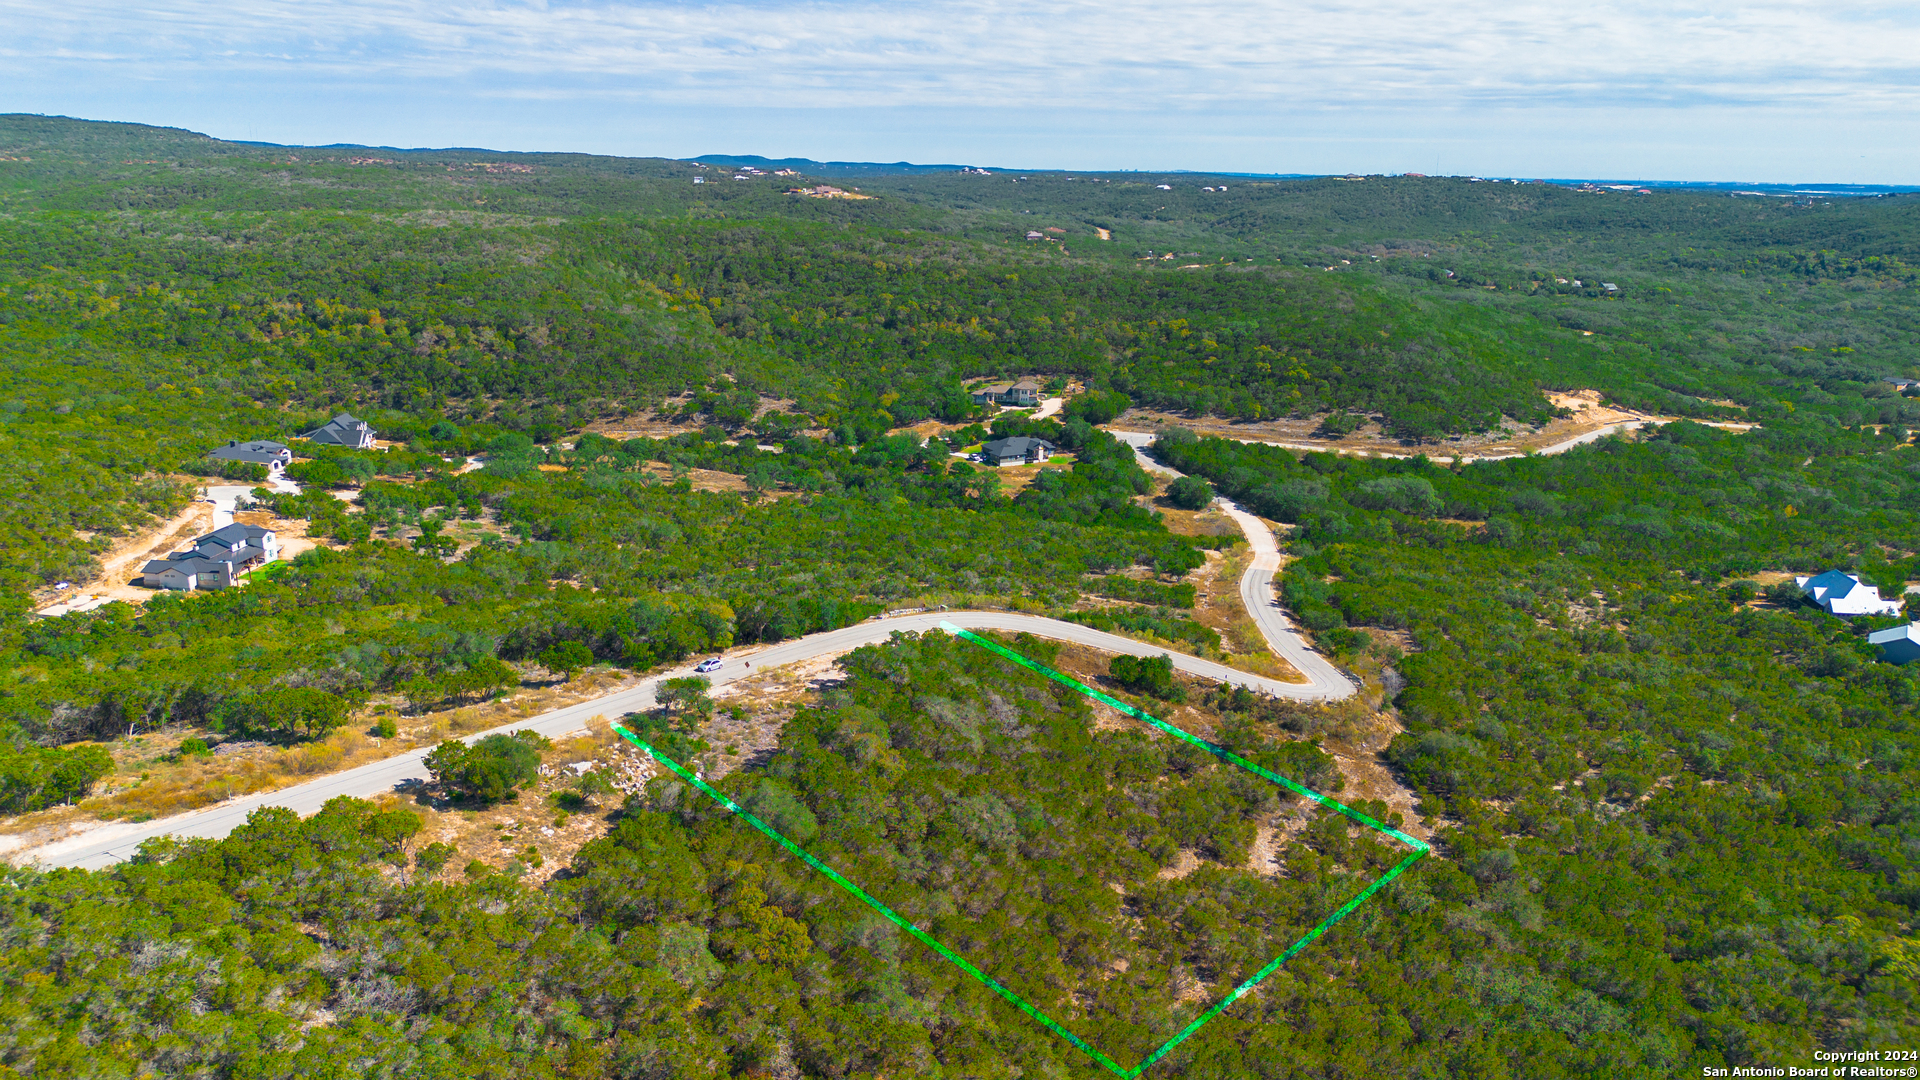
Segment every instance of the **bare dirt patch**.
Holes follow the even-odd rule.
[[[403,802],[397,796],[391,801],[421,816],[424,827],[412,843],[415,851],[433,843],[447,843],[457,851],[435,878],[454,882],[467,876],[470,863],[479,862],[485,871],[505,872],[537,887],[572,863],[582,845],[609,832],[627,791],[637,791],[660,770],[613,730],[605,717],[595,717],[575,735],[558,739],[544,754],[540,778],[511,801],[484,808],[458,808],[436,803],[425,792]],[[578,785],[583,774],[591,770],[614,778],[615,794],[598,796],[575,812],[562,811],[555,797]]]
[[[1160,880],[1175,880],[1185,878],[1202,865],[1202,860],[1196,851],[1186,848],[1181,848],[1173,865],[1162,868],[1156,872],[1155,877]]]
[[[146,562],[184,547],[192,539],[213,530],[213,505],[197,498],[177,514],[129,536],[116,540],[108,550],[99,556],[99,573],[92,580],[77,588],[65,590],[40,589],[32,595],[35,608],[58,602],[70,605],[82,602],[85,597],[142,602],[151,595],[150,591],[132,586],[132,579],[139,577]],[[192,482],[199,479],[181,476],[172,479]]]
[[[1267,820],[1257,827],[1254,840],[1250,846],[1249,857],[1246,869],[1268,877],[1279,877],[1285,870],[1285,852],[1321,810],[1317,805],[1305,800],[1300,800],[1270,815]]]
[[[694,400],[693,395],[688,394],[669,399],[656,410],[613,419],[601,419],[585,426],[582,430],[621,440],[641,437],[663,439],[702,430],[715,422],[712,417],[700,413],[684,414],[679,411]],[[772,412],[791,412],[796,401],[761,396],[753,413],[756,419]],[[744,426],[753,427],[751,420]]]
[[[690,469],[683,474],[694,491],[745,493],[748,489],[745,478],[736,474],[704,469]],[[643,465],[643,470],[665,482],[671,482],[678,479],[671,466],[658,462],[648,462]],[[777,497],[783,493],[768,490],[768,497]]]
[[[157,592],[137,583],[147,562],[187,548],[191,541],[214,530],[214,506],[199,498],[176,515],[136,534],[119,540],[100,559],[100,572],[94,580],[80,588],[59,591],[43,590],[36,594],[36,605],[57,602],[68,609],[94,607],[93,601],[118,601],[139,605],[151,599]],[[288,560],[325,542],[309,536],[307,520],[279,518],[267,510],[235,512],[234,521],[273,529],[281,543],[281,560]],[[58,609],[48,614],[63,614]]]
[[[1028,488],[1042,470],[1049,468],[1069,470],[1076,459],[1072,454],[1060,453],[1049,458],[1046,462],[1032,465],[983,466],[986,471],[999,480],[1001,495],[1008,497],[1013,497]]]
[[[1213,417],[1190,417],[1146,409],[1129,409],[1110,426],[1130,431],[1151,431],[1163,426],[1182,426],[1202,435],[1245,441],[1274,443],[1291,448],[1367,456],[1413,456],[1421,453],[1441,462],[1464,458],[1510,457],[1541,450],[1616,424],[1670,422],[1675,419],[1608,406],[1596,390],[1547,394],[1551,403],[1572,413],[1537,427],[1510,420],[1491,432],[1455,436],[1422,444],[1389,436],[1374,417],[1346,436],[1331,437],[1317,433],[1324,415],[1254,421],[1236,421]],[[1716,421],[1716,425],[1740,431],[1753,425]]]

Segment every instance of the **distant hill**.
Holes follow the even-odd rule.
[[[698,155],[683,161],[732,167],[751,167],[765,170],[790,169],[809,175],[822,177],[901,175],[956,172],[979,167],[956,164],[916,164],[902,161],[891,163],[830,161],[824,162],[803,158],[772,159],[757,155]],[[994,167],[993,172],[1014,171]]]

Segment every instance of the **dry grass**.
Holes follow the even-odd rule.
[[[604,715],[597,715],[589,719],[582,732],[554,740],[554,745],[543,757],[548,764],[563,765],[600,758],[611,748],[622,748],[631,745],[613,730],[612,725]]]
[[[1253,632],[1256,642],[1250,651],[1235,651],[1224,657],[1221,662],[1235,669],[1285,682],[1304,684],[1308,681],[1293,665],[1270,650],[1256,628]]]
[[[451,844],[457,852],[439,876],[439,880],[461,881],[466,866],[475,860],[496,870],[517,872],[523,882],[537,887],[571,863],[582,845],[607,833],[627,790],[637,790],[656,770],[637,749],[614,732],[604,716],[594,716],[580,732],[559,738],[543,755],[542,777],[513,800],[483,809],[443,810],[415,802],[407,807],[422,817],[423,829],[413,842],[415,851],[435,842]],[[595,806],[578,813],[562,813],[550,797],[577,784],[576,772],[565,767],[583,761],[612,774],[621,792],[599,798]]]
[[[393,748],[350,728],[337,731],[327,738],[278,750],[259,746],[242,755],[180,758],[143,757],[122,763],[122,772],[106,781],[102,795],[80,802],[79,809],[99,819],[131,818],[141,820],[186,812],[245,795],[272,790],[388,756]],[[179,740],[169,740],[176,749]]]
[[[279,759],[280,770],[290,776],[309,777],[332,772],[387,755],[386,749],[355,729],[341,729],[324,739],[293,747],[282,752]]]
[[[615,674],[588,673],[563,686],[524,687],[508,702],[492,702],[414,717],[400,716],[394,703],[377,703],[348,726],[321,740],[285,747],[256,744],[234,753],[204,757],[178,758],[177,749],[186,737],[214,738],[200,729],[176,729],[108,743],[115,760],[115,772],[101,783],[97,794],[73,807],[57,807],[0,822],[0,834],[30,834],[77,820],[151,819],[198,809],[240,796],[275,790],[454,737],[494,727],[630,685],[631,680]],[[396,738],[381,740],[363,733],[375,715],[392,715],[400,729]],[[594,746],[619,740],[601,723]]]
[[[981,471],[997,477],[1000,482],[1000,493],[1006,497],[1013,497],[1030,486],[1041,471],[1048,468],[1069,470],[1077,459],[1071,453],[1059,453],[1050,457],[1046,462],[1032,465],[980,467]]]
[[[82,811],[102,820],[125,818],[139,821],[198,809],[234,798],[284,786],[287,777],[259,762],[247,761],[233,768],[214,765],[184,767],[174,775],[151,778],[109,795],[83,800],[78,806]]]

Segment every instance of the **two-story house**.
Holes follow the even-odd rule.
[[[995,404],[1020,407],[1038,405],[1042,388],[1036,381],[1026,379],[1015,382],[990,384],[975,388],[969,393],[975,404]]]
[[[142,581],[147,587],[182,591],[220,589],[234,586],[246,572],[279,559],[280,550],[275,532],[270,529],[235,522],[195,540],[191,548],[147,563],[142,570]]]

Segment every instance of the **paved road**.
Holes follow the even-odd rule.
[[[366,797],[391,792],[425,776],[424,748],[288,788],[245,797],[197,811],[139,824],[114,823],[31,850],[30,855],[45,865],[97,869],[128,859],[144,840],[163,835],[216,838],[225,836],[261,806],[286,806],[304,815],[318,811],[329,799],[343,795]],[[749,663],[766,669],[837,654],[887,639],[894,633],[936,631],[943,621],[966,628],[1024,632],[1106,651],[1141,656],[1160,655],[1168,650],[1072,623],[1017,613],[959,611],[914,613],[878,619],[769,646],[734,651],[723,668],[709,677],[720,686],[749,674]],[[1295,700],[1338,700],[1354,693],[1354,683],[1324,658],[1307,647],[1289,625],[1274,596],[1271,577],[1280,564],[1277,543],[1267,524],[1223,498],[1223,509],[1246,532],[1254,558],[1240,582],[1242,600],[1274,650],[1308,678],[1307,683],[1291,683],[1245,673],[1206,659],[1170,652],[1176,668],[1197,676]],[[657,682],[691,673],[689,668],[663,673],[629,689],[468,736],[468,743],[490,734],[531,730],[553,739],[582,729],[593,716],[615,717],[653,707]],[[1143,467],[1167,475],[1182,475],[1146,457],[1140,450],[1154,440],[1151,434],[1115,432],[1133,446]]]
[[[1316,700],[1336,700],[1350,695],[1355,688],[1350,680],[1321,655],[1310,648],[1289,623],[1274,593],[1273,574],[1281,567],[1277,540],[1266,523],[1228,499],[1217,496],[1215,501],[1241,529],[1248,541],[1253,559],[1240,580],[1241,600],[1273,650],[1309,679],[1306,685],[1316,691],[1309,695],[1280,693],[1276,696],[1300,697],[1309,696]],[[1152,459],[1144,451],[1155,440],[1152,434],[1113,430],[1113,435],[1134,448],[1138,464],[1150,471],[1177,478],[1183,474]]]
[[[402,789],[410,780],[425,779],[424,748],[288,788],[237,799],[213,807],[146,823],[108,825],[32,850],[29,855],[46,865],[98,869],[127,859],[144,840],[163,835],[218,838],[226,835],[262,806],[286,806],[304,815],[315,812],[336,795],[367,797]],[[1142,656],[1159,655],[1167,650],[1076,624],[1016,613],[955,611],[917,613],[875,620],[782,643],[729,654],[725,667],[709,676],[719,686],[750,674],[749,663],[763,670],[846,651],[888,639],[892,633],[936,631],[943,620],[970,629],[1020,631],[1112,652]],[[470,742],[490,734],[530,729],[553,739],[580,730],[595,716],[614,717],[652,707],[658,681],[691,673],[684,668],[653,677],[636,687],[466,737]],[[1288,683],[1240,672],[1209,660],[1173,653],[1175,667],[1198,676],[1284,697],[1307,700],[1343,697],[1353,691],[1350,682],[1323,662],[1325,677],[1306,684]]]
[[[1243,603],[1273,650],[1309,679],[1307,686],[1327,689],[1318,699],[1337,700],[1354,692],[1353,682],[1323,656],[1310,648],[1291,626],[1275,594],[1273,575],[1281,567],[1277,542],[1266,524],[1228,499],[1217,498],[1222,508],[1242,529],[1249,541],[1253,559],[1240,581],[1240,592]]]

